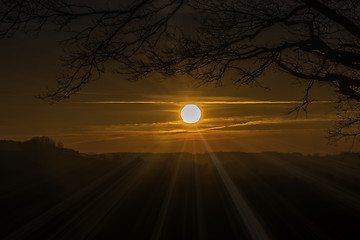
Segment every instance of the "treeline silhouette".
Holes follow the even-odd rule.
[[[64,144],[60,141],[56,142],[52,139],[50,137],[44,136],[37,136],[25,141],[20,141],[4,140],[0,140],[0,150],[35,150],[41,150],[43,151],[47,149],[48,150],[55,150],[64,149]]]

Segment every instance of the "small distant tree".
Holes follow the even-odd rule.
[[[58,141],[57,146],[57,148],[63,149],[64,147],[63,142],[62,141]]]

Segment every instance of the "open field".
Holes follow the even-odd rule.
[[[219,153],[193,154],[185,153],[163,154],[149,154],[123,153],[96,155],[87,155],[64,149],[22,149],[0,150],[0,239],[293,239],[360,239],[360,155],[350,153],[328,156],[304,156],[300,154],[261,153]]]

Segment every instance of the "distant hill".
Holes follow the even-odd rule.
[[[0,140],[0,151],[22,151],[43,152],[51,151],[54,152],[68,152],[77,153],[77,151],[70,149],[64,149],[63,145],[61,142],[57,143],[55,141],[48,137],[44,136],[40,137],[34,137],[29,140],[25,141],[2,140]]]
[[[20,149],[20,144],[22,143],[10,140],[0,140],[0,151],[19,151]]]

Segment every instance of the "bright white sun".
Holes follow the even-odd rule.
[[[201,111],[198,106],[197,106],[193,104],[186,104],[181,111],[181,116],[184,122],[187,123],[195,123],[199,121],[201,116]]]

